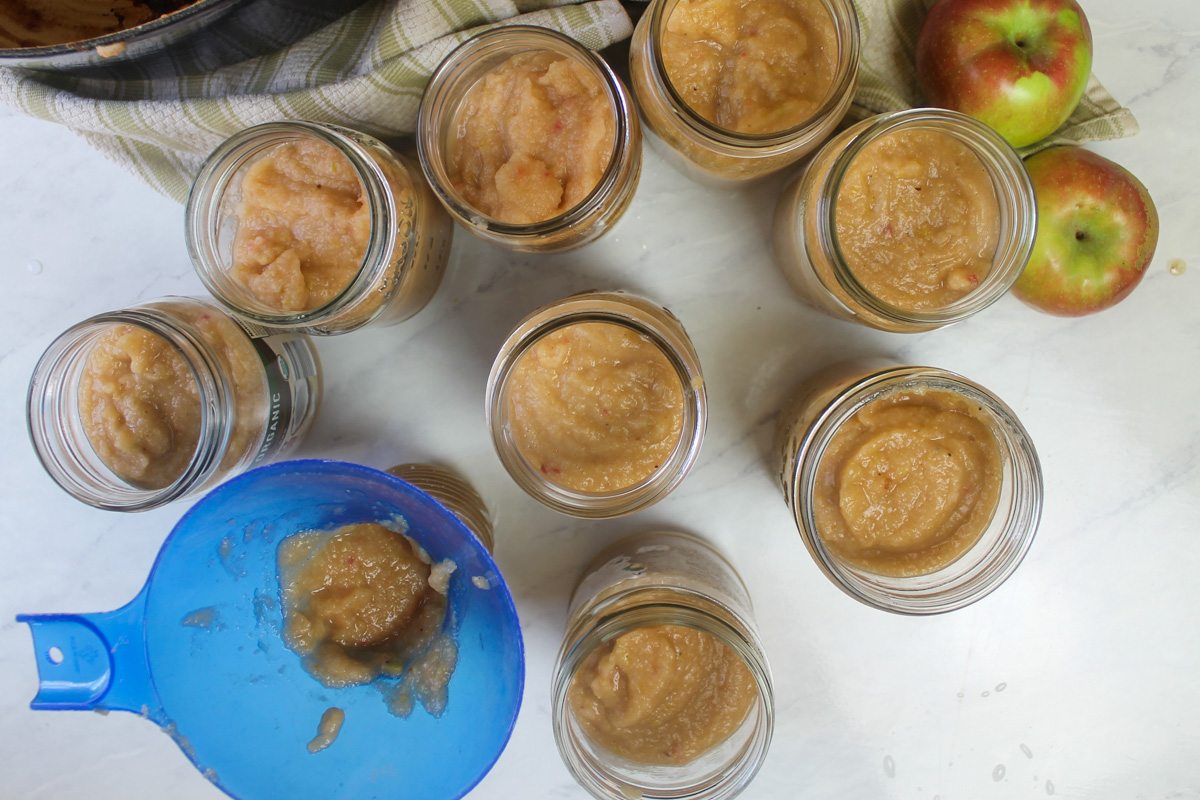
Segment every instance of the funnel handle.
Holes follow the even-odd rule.
[[[144,624],[146,593],[145,588],[129,603],[115,611],[91,614],[59,614],[17,615],[16,620],[30,625],[39,677],[39,690],[30,705],[34,710],[122,710],[135,712],[163,725],[165,717],[151,680],[146,651]]]

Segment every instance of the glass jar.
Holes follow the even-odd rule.
[[[186,207],[185,234],[189,254],[198,276],[217,301],[242,322],[257,329],[324,335],[345,333],[368,325],[390,325],[412,317],[429,302],[441,281],[450,252],[453,225],[428,188],[416,165],[370,136],[331,124],[301,121],[267,123],[243,130],[222,143],[204,163],[193,185]],[[235,266],[235,245],[243,203],[243,184],[251,167],[283,146],[315,143],[329,146],[347,161],[362,188],[357,207],[364,209],[370,224],[361,261],[341,290],[330,291],[330,298],[308,310],[286,310],[279,304],[266,301],[230,273]],[[345,204],[344,198],[324,199],[332,207]]]
[[[774,728],[774,695],[770,669],[755,626],[751,602],[744,583],[726,559],[699,538],[679,533],[652,533],[625,538],[600,553],[582,575],[569,606],[565,636],[557,658],[552,687],[552,720],[557,749],[573,777],[596,798],[619,800],[639,797],[667,799],[717,800],[734,797],[751,782],[765,759]],[[725,740],[686,764],[669,766],[643,764],[619,756],[593,742],[572,711],[568,693],[577,672],[597,648],[631,630],[658,625],[682,626],[709,634],[730,649],[746,665],[758,694],[742,724]]]
[[[494,361],[487,384],[486,417],[493,444],[505,468],[522,489],[549,508],[575,516],[593,518],[617,517],[645,508],[662,499],[682,481],[698,457],[707,422],[707,396],[698,356],[680,321],[664,307],[636,295],[618,291],[582,293],[542,307],[525,318],[509,335]],[[644,479],[625,487],[607,492],[575,491],[553,482],[521,453],[514,435],[511,403],[512,377],[519,362],[543,338],[568,327],[584,323],[610,323],[627,329],[661,353],[680,381],[682,392],[680,436],[669,456]]]
[[[937,109],[911,109],[866,119],[839,134],[821,149],[783,189],[775,212],[773,237],[776,260],[789,283],[806,303],[832,316],[887,331],[903,333],[924,331],[961,321],[999,300],[1019,277],[1031,253],[1036,231],[1036,207],[1033,187],[1019,154],[992,128],[962,113]],[[872,295],[853,274],[839,245],[835,217],[839,191],[852,161],[869,144],[895,132],[917,130],[939,132],[955,139],[976,155],[989,176],[999,209],[999,235],[992,266],[987,276],[962,299],[941,308],[919,311],[900,309]]]
[[[753,134],[734,132],[707,120],[687,105],[670,81],[663,58],[662,45],[669,18],[680,0],[655,0],[640,19],[634,31],[630,51],[631,84],[644,124],[665,146],[656,149],[680,172],[698,182],[717,185],[754,179],[785,168],[818,147],[830,135],[849,109],[857,86],[860,54],[859,20],[851,0],[821,0],[834,22],[837,40],[837,55],[832,84],[821,106],[811,117],[795,127],[772,133]]]
[[[600,237],[617,222],[630,204],[641,172],[641,132],[629,93],[612,69],[596,54],[569,37],[550,29],[514,25],[489,30],[466,41],[447,56],[431,76],[420,106],[417,125],[418,154],[427,180],[453,218],[476,236],[503,247],[522,252],[559,252],[578,248]],[[493,219],[471,205],[455,187],[448,170],[449,146],[456,136],[458,114],[468,92],[504,62],[517,54],[538,51],[551,53],[571,60],[593,74],[608,95],[614,119],[614,144],[608,163],[594,189],[579,203],[559,215],[534,223],[512,223]]]
[[[461,475],[447,467],[426,463],[406,463],[391,467],[386,471],[428,494],[448,509],[480,540],[489,553],[493,553],[494,537],[490,516],[481,496]]]
[[[901,614],[922,615],[949,612],[976,601],[993,591],[1016,570],[1031,545],[1039,522],[1044,492],[1039,458],[1028,434],[1010,408],[988,390],[954,373],[930,367],[902,366],[886,359],[843,362],[820,372],[804,383],[782,410],[777,425],[774,450],[778,463],[778,478],[787,503],[810,554],[827,577],[850,596],[872,607]],[[923,575],[898,577],[877,574],[843,561],[824,544],[814,511],[819,467],[828,447],[841,426],[873,400],[906,390],[945,392],[969,402],[977,419],[991,432],[999,449],[1002,465],[998,503],[988,525],[972,546],[944,567]]]
[[[52,343],[34,369],[27,400],[28,427],[36,453],[50,476],[69,494],[97,508],[122,511],[143,511],[196,494],[237,473],[283,456],[299,442],[316,416],[321,394],[320,368],[309,340],[288,334],[253,339],[233,318],[211,303],[199,299],[170,297],[89,318],[67,330]],[[157,384],[164,392],[163,404],[182,408],[194,418],[165,433],[170,447],[161,449],[163,428],[171,423],[144,410],[154,402],[143,395],[110,393],[113,382],[125,386],[136,377],[153,375],[166,361],[178,365],[174,380]],[[157,447],[158,455],[177,463],[171,470],[135,479],[118,475],[124,456],[152,458]],[[158,352],[120,350],[116,361],[92,363],[92,358],[108,358],[104,351],[128,335]],[[86,380],[107,382],[99,398],[90,393]],[[172,450],[182,439],[196,439],[190,453]],[[99,454],[94,438],[108,450],[107,460]],[[159,405],[151,412],[169,414]],[[112,369],[127,373],[113,378]]]

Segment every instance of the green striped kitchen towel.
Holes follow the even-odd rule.
[[[284,119],[306,119],[336,123],[390,140],[414,130],[419,102],[430,73],[455,46],[481,30],[505,24],[528,24],[562,31],[595,50],[629,37],[633,26],[618,0],[372,0],[330,25],[274,53],[203,74],[120,81],[0,68],[0,100],[25,113],[69,126],[102,153],[162,193],[184,202],[193,178],[206,156],[223,140],[239,130],[258,123]]]
[[[853,122],[875,114],[923,105],[924,101],[916,80],[915,59],[916,40],[927,12],[938,0],[854,0],[861,26],[862,50],[858,89],[848,117]],[[1127,137],[1137,133],[1138,125],[1131,112],[1119,104],[1092,73],[1082,101],[1068,120],[1054,134],[1021,150],[1023,156],[1057,144],[1076,144]]]

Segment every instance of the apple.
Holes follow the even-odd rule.
[[[919,35],[916,50],[917,79],[929,104],[966,113],[993,127],[1016,148],[1042,140],[1060,127],[1078,105],[1089,79],[1092,57],[1091,31],[1083,11],[1075,0],[941,0],[929,11]]]
[[[1046,149],[1025,160],[1034,187],[1038,217],[1036,239],[1028,264],[1012,289],[1013,294],[1036,309],[1061,316],[1078,316],[1106,309],[1126,297],[1141,281],[1156,249],[1159,227],[1158,213],[1144,185],[1123,167],[1103,157],[1077,146],[1063,146]]]

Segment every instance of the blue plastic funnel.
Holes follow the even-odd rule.
[[[291,461],[266,466],[237,477],[205,496],[177,524],[163,546],[142,592],[124,608],[106,614],[18,616],[32,631],[40,678],[34,709],[104,709],[133,711],[164,727],[203,774],[231,796],[248,800],[319,798],[446,800],[463,796],[490,770],[509,739],[522,698],[525,653],[511,595],[488,552],[458,519],[434,499],[394,476],[361,466],[332,461]],[[406,719],[391,715],[378,685],[328,690],[311,677],[284,643],[275,550],[283,537],[300,530],[333,528],[350,523],[391,520],[398,515],[408,521],[408,534],[436,560],[454,560],[447,624],[458,644],[459,660],[448,685],[449,704],[438,719],[417,706]],[[306,748],[324,711],[332,706],[346,711],[339,738],[327,749],[311,755]]]

